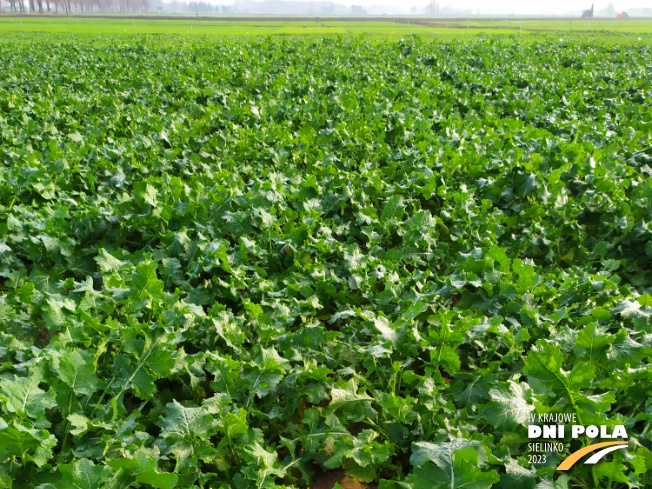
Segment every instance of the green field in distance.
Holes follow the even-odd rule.
[[[397,39],[413,34],[426,38],[464,38],[480,34],[547,35],[598,35],[606,42],[622,41],[649,42],[652,34],[652,21],[643,20],[613,21],[554,20],[482,19],[429,20],[418,18],[404,19],[388,17],[386,22],[371,21],[367,22],[317,18],[313,20],[296,20],[289,18],[270,18],[271,20],[243,17],[239,20],[225,20],[218,17],[208,20],[198,19],[192,16],[179,16],[175,19],[160,19],[152,16],[134,17],[118,16],[105,18],[41,16],[2,16],[0,20],[0,31],[3,35],[3,40],[13,41],[17,39],[29,40],[32,36],[24,37],[28,33],[125,35],[152,34],[230,37],[273,36],[356,36],[363,35],[380,38]]]

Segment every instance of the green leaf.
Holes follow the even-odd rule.
[[[525,360],[525,365],[524,372],[527,376],[529,385],[538,393],[545,395],[557,395],[565,393],[566,390],[571,388],[569,378],[570,374],[562,369],[563,361],[563,356],[561,350],[557,347],[549,343],[541,342],[530,349]]]
[[[113,256],[104,249],[100,249],[95,259],[102,272],[115,272],[119,271],[121,267],[126,263],[120,260],[119,260]]]
[[[55,393],[50,389],[47,391],[41,389],[39,385],[43,378],[42,374],[38,370],[25,377],[13,376],[13,380],[9,379],[4,379],[0,380],[0,400],[4,401],[7,411],[13,413],[24,414],[32,418],[42,415],[45,410],[56,406]]]
[[[593,472],[598,480],[605,478],[614,482],[628,483],[629,479],[627,475],[627,470],[623,463],[620,460],[616,459],[609,460],[609,458],[615,457],[618,455],[607,455],[606,459],[597,464],[593,468]]]
[[[412,454],[410,458],[410,463],[414,466],[421,467],[429,460],[442,469],[446,469],[450,467],[452,463],[454,451],[466,448],[477,448],[482,446],[481,442],[474,440],[467,440],[462,438],[460,439],[455,439],[450,442],[435,443],[423,442],[415,442],[412,446]]]
[[[531,390],[528,385],[523,383],[519,384],[510,381],[505,383],[501,383],[498,388],[490,389],[489,394],[492,400],[486,405],[481,414],[486,419],[497,428],[504,427],[508,429],[515,429],[528,423],[530,414],[534,409]]]
[[[578,357],[586,357],[590,363],[595,358],[600,358],[609,346],[614,340],[612,336],[605,334],[604,329],[598,326],[594,323],[590,323],[577,334],[574,350],[578,355]]]
[[[136,481],[148,484],[158,489],[171,489],[175,488],[178,481],[178,477],[176,474],[168,473],[161,473],[151,469],[141,473],[136,476]]]
[[[439,459],[440,464],[427,464],[415,468],[411,476],[414,489],[452,489],[456,488],[473,489],[488,489],[501,479],[495,470],[484,472],[478,467],[478,453],[473,447],[454,449],[446,463]]]
[[[134,295],[139,299],[146,295],[153,299],[162,299],[164,296],[164,283],[158,278],[157,271],[158,266],[156,262],[147,260],[140,263],[136,266],[136,271],[132,277],[132,288]]]
[[[494,487],[499,488],[509,489],[513,487],[517,487],[520,489],[533,489],[537,480],[537,470],[536,466],[532,466],[528,469],[520,465],[513,458],[509,458],[505,465],[506,475],[501,477],[500,482]]]
[[[607,352],[607,361],[614,362],[620,367],[630,366],[634,367],[640,364],[644,359],[649,357],[652,353],[652,349],[644,346],[631,338],[628,330],[623,328],[618,331],[612,341],[611,346],[611,350]]]
[[[384,222],[399,222],[402,220],[404,213],[404,200],[402,196],[398,195],[394,195],[389,198],[387,202],[383,207],[381,215],[381,220]]]
[[[90,420],[85,416],[78,414],[70,414],[67,418],[71,425],[75,427],[75,429],[71,429],[70,433],[75,436],[83,433],[87,431]]]
[[[41,316],[44,321],[46,326],[50,331],[55,332],[59,330],[66,322],[65,316],[62,310],[63,306],[62,302],[52,298],[48,298],[45,305],[43,307],[43,312]]]
[[[136,198],[138,202],[148,204],[149,206],[156,207],[158,203],[157,199],[158,193],[157,189],[152,186],[149,182],[141,182],[143,181],[134,183],[134,193]]]
[[[515,187],[517,191],[520,195],[527,196],[533,194],[536,189],[539,185],[536,174],[523,173],[519,172],[515,178]]]
[[[45,430],[30,428],[16,422],[12,424],[0,429],[0,459],[5,460],[11,457],[13,458],[18,457],[22,459],[24,463],[29,462],[33,462],[36,466],[41,467],[53,458],[53,449],[57,444],[57,438],[52,434]]]
[[[455,349],[450,346],[442,344],[431,351],[431,358],[434,364],[443,366],[448,373],[453,374],[457,372],[461,367],[461,360]]]
[[[163,429],[160,435],[165,438],[169,437],[179,441],[183,440],[190,441],[196,436],[201,437],[205,437],[211,432],[212,422],[212,416],[205,412],[203,408],[185,407],[176,401],[166,404],[166,415],[161,419],[160,425]]]
[[[652,311],[651,313],[650,307],[644,307],[638,302],[634,300],[628,298],[620,301],[615,308],[615,312],[619,313],[623,318],[633,319],[642,318],[646,319],[652,316]]]
[[[381,316],[373,319],[374,326],[381,336],[383,340],[395,344],[398,337],[398,333],[391,326],[387,318]]]
[[[462,407],[474,405],[489,399],[489,392],[496,379],[495,375],[481,371],[476,373],[459,373],[455,374],[451,392],[456,402]]]
[[[357,384],[356,380],[352,378],[345,383],[333,388],[331,391],[331,401],[329,405],[334,410],[350,404],[373,400],[372,397],[365,393],[360,393]]]
[[[226,417],[223,423],[224,427],[224,431],[228,438],[231,439],[235,438],[236,435],[245,434],[247,433],[249,429],[248,424],[246,419],[247,411],[243,409],[239,409],[237,416],[232,413],[227,413]]]
[[[60,482],[42,484],[36,487],[36,489],[67,489],[71,488],[80,489],[97,489],[103,485],[110,476],[112,472],[109,467],[94,464],[91,460],[85,458],[76,461],[71,464],[61,464],[57,467],[62,476]]]
[[[89,352],[81,350],[61,350],[56,352],[53,362],[53,368],[57,373],[59,378],[70,387],[78,395],[91,396],[99,387],[99,381],[95,372],[95,363],[93,355]]]

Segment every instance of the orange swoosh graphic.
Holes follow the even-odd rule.
[[[577,461],[585,455],[589,453],[604,447],[612,446],[617,445],[627,445],[627,442],[618,441],[614,442],[604,442],[590,445],[579,450],[575,452],[570,455],[558,466],[556,470],[567,470],[571,468]]]

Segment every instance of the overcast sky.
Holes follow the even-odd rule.
[[[471,10],[473,14],[489,15],[493,14],[508,15],[512,14],[519,15],[562,15],[580,12],[591,7],[591,0],[542,0],[538,1],[506,0],[439,0],[440,8],[447,8],[466,11]],[[432,0],[314,0],[318,1],[330,1],[343,5],[361,5],[366,8],[373,7],[387,7],[387,11],[408,13],[412,7],[416,7],[421,14]],[[652,8],[652,0],[597,0],[594,5],[596,13],[612,4],[615,11],[620,12],[635,8]],[[220,5],[237,4],[245,0],[198,0]],[[269,0],[252,0],[256,2],[264,2]]]
[[[465,10],[472,9],[475,14],[478,9],[481,14],[491,14],[495,13],[504,14],[557,14],[561,15],[569,12],[587,9],[591,7],[591,0],[553,0],[531,1],[505,0],[439,0],[440,7],[448,7]],[[599,0],[595,4],[595,11],[606,8],[611,2],[616,10],[621,11],[633,8],[652,8],[652,0],[616,0],[612,2]],[[429,4],[430,0],[403,0],[399,2],[395,0],[333,0],[338,3],[352,3],[367,6],[375,4],[392,5],[399,4],[403,5],[407,3],[422,8]]]
[[[570,11],[588,9],[591,3],[589,0],[552,0],[536,2],[532,1],[527,2],[511,0],[490,0],[485,2],[476,0],[460,0],[462,1],[451,2],[464,8],[480,9],[481,13],[486,9],[486,13],[500,12],[503,13],[528,14],[543,13],[557,13],[562,14]],[[639,0],[628,0],[619,2],[599,1],[595,1],[595,11],[608,7],[611,2],[615,9],[620,11],[625,8],[637,8],[652,7],[652,0],[647,0],[643,1]],[[440,5],[446,3],[440,1]]]

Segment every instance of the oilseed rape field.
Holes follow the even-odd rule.
[[[37,32],[28,38],[15,31],[0,43],[0,489],[132,488],[297,489],[324,487],[399,489],[488,489],[651,488],[652,454],[652,44],[646,34],[576,34],[420,36],[339,35],[232,36]],[[613,445],[597,462],[571,454],[607,441]]]

